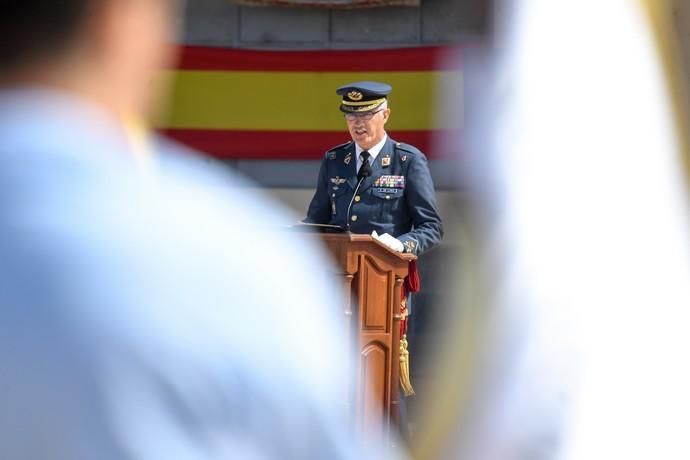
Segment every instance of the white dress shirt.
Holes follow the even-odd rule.
[[[387,140],[387,134],[384,134],[382,140],[370,149],[368,151],[370,155],[369,162],[372,166],[374,162],[378,154],[379,154]],[[361,154],[364,150],[362,147],[355,143],[356,149],[356,169],[358,172],[362,164]]]

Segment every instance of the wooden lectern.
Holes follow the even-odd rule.
[[[313,235],[323,242],[334,257],[345,297],[342,301],[342,307],[347,319],[348,336],[353,340],[353,347],[357,352],[352,370],[356,377],[350,399],[353,419],[353,428],[359,434],[390,440],[391,430],[397,431],[399,420],[398,388],[399,384],[399,358],[401,286],[408,273],[409,261],[416,259],[414,255],[394,252],[370,236],[345,233],[336,234],[320,233]]]

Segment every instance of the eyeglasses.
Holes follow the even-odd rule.
[[[350,121],[354,121],[358,119],[361,119],[365,121],[368,121],[372,119],[374,115],[386,109],[381,109],[376,111],[371,112],[357,113],[346,113],[345,116],[346,120]]]

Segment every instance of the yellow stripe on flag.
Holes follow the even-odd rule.
[[[158,124],[161,128],[184,129],[319,131],[345,130],[345,123],[338,109],[340,98],[335,93],[336,88],[346,83],[361,80],[384,81],[392,85],[393,91],[389,97],[392,116],[387,128],[391,130],[414,130],[457,129],[462,126],[462,73],[458,71],[414,71],[359,73],[336,72],[232,71],[197,71],[180,70],[172,72],[173,84],[171,109]],[[443,110],[437,109],[441,101],[456,101],[456,103],[445,104]]]

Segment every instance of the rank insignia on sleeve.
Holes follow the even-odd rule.
[[[335,160],[336,158],[336,152],[332,152],[334,151],[328,153],[328,159],[331,160]]]
[[[349,151],[344,159],[344,163],[348,166],[352,159],[352,155]]]
[[[382,167],[388,167],[390,164],[390,156],[383,156],[381,160]]]
[[[338,176],[334,177],[329,180],[335,185],[341,185],[346,182],[346,180],[345,178],[341,178]]]

